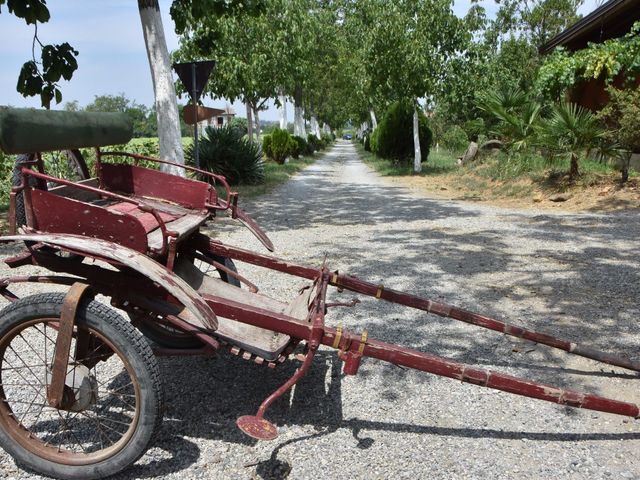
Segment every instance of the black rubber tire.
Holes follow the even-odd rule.
[[[172,349],[195,349],[203,347],[203,343],[195,336],[176,331],[175,334],[170,327],[167,327],[159,321],[149,320],[143,320],[137,324],[138,329],[149,339],[161,347]],[[230,258],[211,255],[206,255],[211,259],[223,265],[227,268],[237,273],[237,270],[234,263]],[[217,273],[223,281],[240,288],[241,284],[237,278],[229,275],[222,270],[216,269]]]
[[[78,306],[76,325],[85,325],[105,337],[126,358],[132,369],[140,391],[139,418],[134,431],[128,442],[112,456],[92,464],[73,466],[57,463],[39,456],[18,444],[4,428],[0,428],[0,446],[14,458],[18,464],[41,474],[57,478],[82,480],[102,478],[115,474],[125,469],[139,459],[145,452],[159,429],[162,421],[163,403],[163,391],[159,368],[155,357],[146,340],[133,326],[114,310],[96,301],[84,301]],[[44,293],[23,298],[5,307],[0,313],[0,340],[20,323],[40,318],[59,318],[65,293]]]

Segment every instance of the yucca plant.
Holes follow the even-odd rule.
[[[247,142],[242,136],[242,132],[238,129],[227,125],[219,128],[207,127],[204,135],[199,144],[199,157],[201,168],[216,174],[224,175],[230,184],[257,184],[264,181],[264,165],[261,152],[257,144]],[[192,145],[187,151],[188,158],[193,162],[194,154],[194,149]]]
[[[562,102],[554,106],[549,118],[542,122],[538,128],[538,142],[540,147],[549,152],[551,158],[568,158],[570,162],[569,179],[573,181],[579,174],[579,160],[581,156],[585,156],[589,150],[601,148],[605,137],[605,131],[600,125],[597,119],[590,111],[570,102]]]

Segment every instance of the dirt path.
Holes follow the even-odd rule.
[[[296,370],[293,361],[273,370],[225,355],[215,359],[162,359],[167,401],[164,426],[155,447],[121,478],[199,479],[204,478],[374,478],[491,479],[588,478],[640,478],[640,423],[617,416],[562,407],[366,360],[357,377],[342,377],[340,361],[331,349],[323,349],[308,376],[273,406],[266,416],[280,427],[280,437],[272,442],[255,442],[236,430],[236,417],[254,412],[262,400]],[[376,282],[510,320],[596,347],[639,357],[640,225],[638,212],[622,212],[603,215],[543,213],[432,199],[384,181],[360,162],[351,143],[340,142],[325,157],[270,194],[241,204],[258,219],[275,243],[278,257],[318,265],[325,259],[330,267]],[[469,326],[365,298],[355,309],[332,309],[326,320],[329,325],[343,324],[351,331],[369,330],[370,337],[398,343],[485,368],[640,403],[639,379],[626,372]],[[239,270],[257,283],[263,292],[289,301],[303,283],[241,264]],[[224,242],[265,252],[246,229],[222,221],[211,229]],[[33,478],[16,469],[6,455],[0,453],[0,477]],[[353,295],[331,292],[331,299],[350,300]]]
[[[430,198],[385,181],[360,162],[352,145],[340,142],[328,156],[276,191],[246,206],[271,235],[281,257],[319,265],[326,258],[330,266],[366,279],[484,312],[593,346],[638,357],[639,327],[640,214],[636,211],[601,214],[573,214],[510,209]],[[275,445],[256,445],[256,456],[288,462],[292,478],[307,478],[320,468],[330,478],[356,477],[479,478],[539,478],[546,476],[569,478],[640,478],[638,424],[615,416],[565,408],[367,361],[360,376],[341,378],[335,356],[327,351],[324,363],[297,389],[288,407],[281,404],[272,415],[287,431]],[[491,332],[421,314],[373,300],[365,300],[355,309],[335,310],[327,319],[334,324],[341,322],[355,331],[368,328],[371,336],[404,344],[487,368],[639,402],[638,379],[611,375],[612,369],[544,347],[514,341]],[[300,284],[249,270],[266,292],[289,299]],[[221,234],[224,241],[261,248],[245,231],[234,229]],[[246,393],[255,406],[260,400]]]

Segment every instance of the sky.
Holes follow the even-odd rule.
[[[80,52],[77,58],[79,66],[70,82],[61,81],[63,104],[51,108],[62,108],[64,102],[76,100],[82,107],[92,102],[96,95],[124,93],[127,98],[148,106],[153,105],[153,90],[137,5],[134,0],[50,0],[47,4],[51,14],[51,21],[38,27],[38,36],[43,44],[68,42]],[[22,64],[31,58],[31,48],[33,36],[33,26],[27,26],[24,21],[9,14],[3,5],[0,16],[0,105],[10,105],[18,107],[40,107],[39,97],[23,98],[15,89],[18,76]],[[168,11],[172,0],[159,0],[167,44],[170,51],[178,48],[178,39]],[[456,0],[453,9],[458,16],[463,16],[469,8],[470,0]],[[578,12],[584,15],[596,8],[603,0],[586,0]],[[261,119],[276,120],[280,117],[272,102],[268,110],[261,113]],[[480,4],[485,7],[489,16],[495,15],[497,6],[493,0],[480,0]],[[205,106],[223,107],[227,101],[204,98]],[[246,116],[244,104],[237,102],[232,105],[239,116]],[[288,104],[288,120],[292,120],[293,108]],[[187,98],[183,97],[181,103],[187,103]]]

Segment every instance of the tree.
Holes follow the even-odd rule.
[[[119,112],[124,113],[131,118],[133,126],[133,137],[146,137],[157,136],[157,115],[155,110],[151,110],[144,105],[139,104],[127,98],[124,93],[117,95],[96,95],[93,102],[89,104],[84,109],[88,111],[105,112]]]
[[[496,23],[499,29],[504,33],[510,32],[518,36],[523,36],[531,46],[539,47],[577,21],[580,17],[577,13],[577,9],[583,4],[585,0],[499,0],[495,2],[500,5],[497,15]]]
[[[616,149],[621,161],[622,183],[628,181],[630,160],[633,153],[640,153],[640,87],[636,86],[622,90],[612,87],[608,89],[610,100],[607,104],[596,116],[606,125],[605,138]]]
[[[420,99],[428,97],[435,93],[444,66],[450,57],[458,53],[463,43],[460,36],[461,28],[459,19],[451,12],[449,0],[417,0],[387,1],[364,0],[357,5],[375,19],[368,34],[367,44],[366,69],[375,90],[386,99],[412,102],[414,106],[413,125],[414,153],[414,172],[420,172],[422,158],[419,139],[419,121],[418,112]]]
[[[61,103],[63,97],[58,82],[62,79],[69,81],[78,67],[76,59],[78,52],[67,42],[60,44],[42,44],[38,36],[38,24],[50,21],[50,13],[44,0],[0,0],[0,14],[2,5],[7,4],[8,11],[18,17],[24,19],[27,25],[34,25],[34,35],[32,47],[32,59],[24,63],[20,72],[17,85],[17,91],[25,97],[39,95],[43,107],[49,109],[54,98],[57,104]],[[40,59],[36,60],[35,53],[39,48],[40,54]]]
[[[184,165],[184,158],[176,94],[172,76],[170,60],[165,38],[159,7],[158,0],[138,0],[138,5],[145,43],[148,56],[154,90],[158,127],[160,157]],[[162,164],[162,168],[167,172],[184,176],[184,170],[175,166]]]

